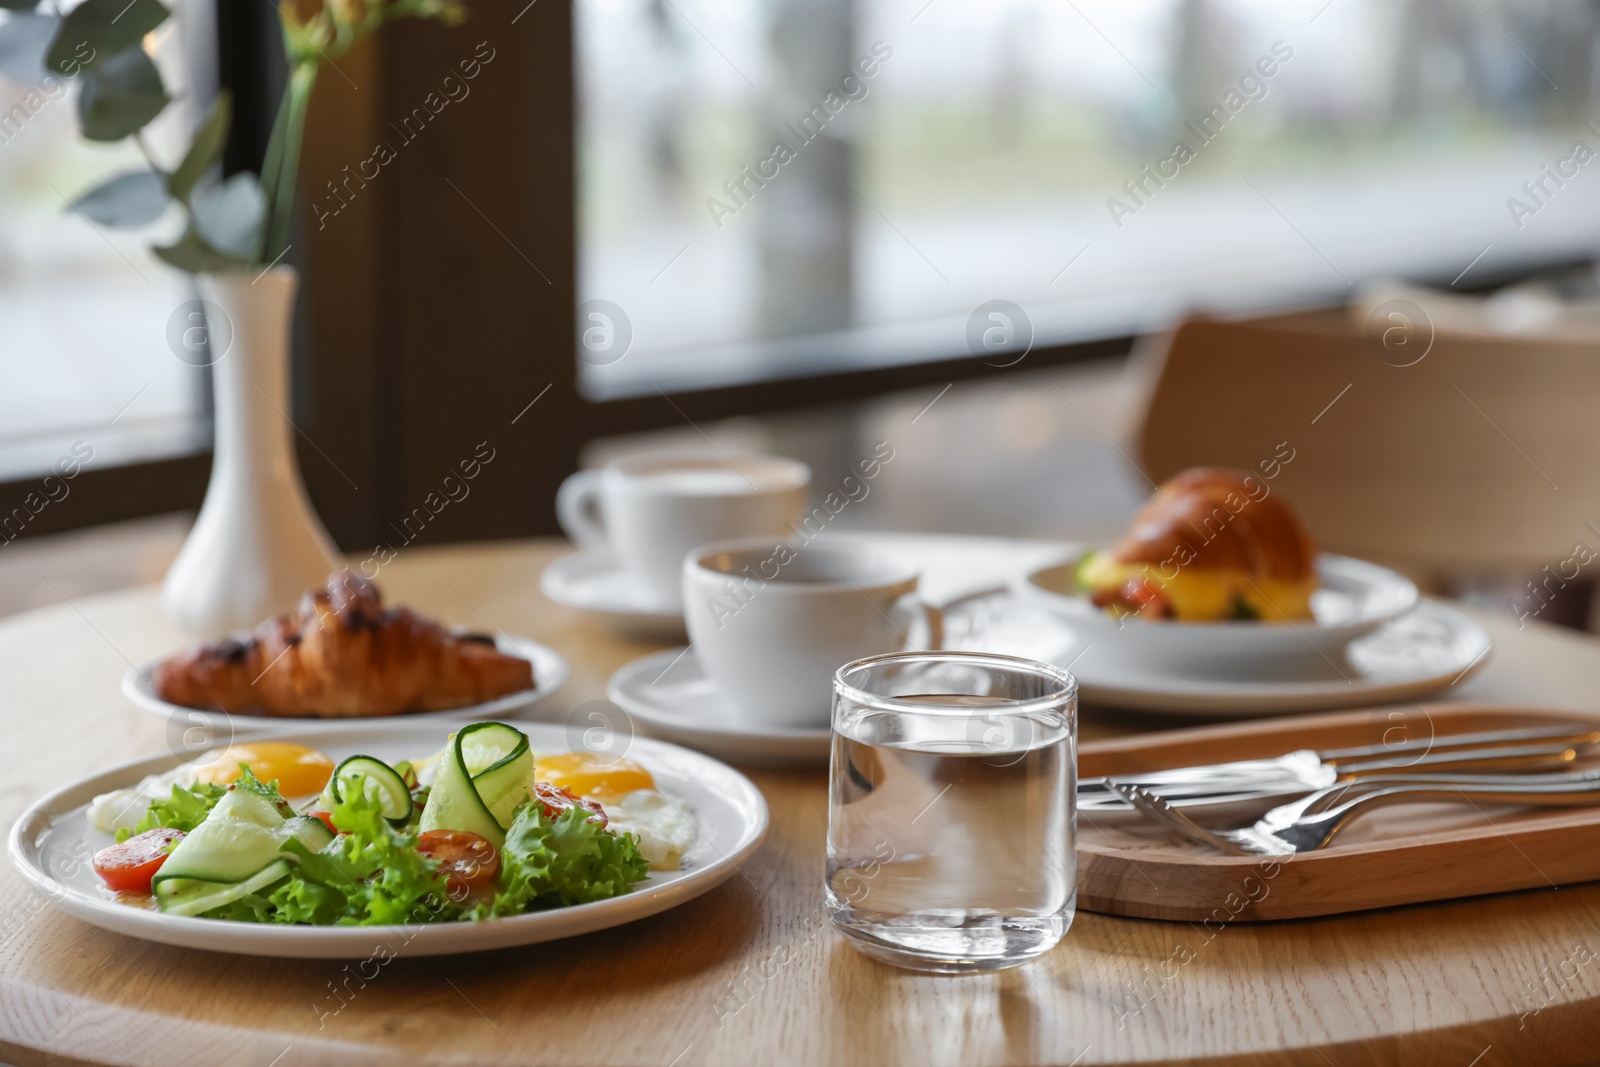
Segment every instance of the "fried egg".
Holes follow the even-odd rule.
[[[89,824],[106,833],[135,826],[143,817],[151,800],[169,797],[173,786],[187,787],[197,783],[229,784],[241,777],[240,763],[247,765],[255,777],[264,782],[278,781],[280,793],[288,800],[319,795],[336,767],[333,761],[323,753],[304,746],[282,742],[245,742],[203,755],[161,774],[148,776],[137,785],[96,796],[86,811]]]
[[[649,771],[633,760],[587,752],[571,752],[536,759],[534,773],[536,780],[567,789],[577,795],[598,801],[606,813],[609,830],[635,835],[641,854],[654,870],[675,870],[698,836],[692,814],[686,803],[661,793]]]
[[[233,744],[219,754],[208,754],[195,776],[195,781],[225,785],[236,781],[241,775],[241,764],[248,766],[252,774],[262,782],[277,781],[280,794],[289,799],[320,794],[334,771],[335,763],[326,755],[316,750],[292,743],[263,741]]]

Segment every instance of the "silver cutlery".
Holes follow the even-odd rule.
[[[1577,749],[1600,742],[1600,730],[1566,725],[1443,736],[1421,741],[1322,751],[1300,750],[1274,758],[1246,760],[1087,779],[1078,783],[1078,810],[1090,815],[1132,811],[1131,807],[1110,785],[1111,781],[1148,787],[1160,792],[1173,805],[1186,808],[1226,806],[1267,801],[1327,787],[1342,779],[1416,768],[1439,771],[1461,768],[1484,770],[1539,770],[1569,762]]]
[[[1582,806],[1600,803],[1600,769],[1566,774],[1514,775],[1407,775],[1381,776],[1340,783],[1314,792],[1294,802],[1272,809],[1250,826],[1230,831],[1205,827],[1149,789],[1115,782],[1112,787],[1144,814],[1192,840],[1234,855],[1286,855],[1319,850],[1356,818],[1379,807],[1394,804],[1440,802],[1498,803],[1537,806]],[[1354,798],[1337,802],[1354,792]]]

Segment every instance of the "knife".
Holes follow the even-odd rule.
[[[1118,782],[1151,788],[1177,807],[1211,806],[1282,798],[1326,787],[1341,779],[1401,770],[1429,772],[1469,769],[1476,771],[1548,769],[1572,762],[1581,747],[1600,743],[1600,729],[1580,729],[1570,725],[1452,735],[1404,743],[1318,751],[1300,750],[1270,759],[1256,759],[1113,776]],[[1081,780],[1077,790],[1078,808],[1088,813],[1132,812],[1132,807],[1108,787],[1106,777]]]

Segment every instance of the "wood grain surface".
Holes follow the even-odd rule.
[[[994,975],[942,979],[898,971],[860,957],[826,927],[821,890],[827,789],[821,772],[751,771],[774,816],[767,842],[730,882],[679,909],[627,926],[566,941],[474,956],[354,964],[248,958],[162,947],[100,931],[54,912],[8,870],[0,874],[0,1061],[12,1064],[244,1065],[251,1067],[372,1063],[544,1064],[861,1063],[880,1065],[1161,1062],[1495,1065],[1584,1063],[1600,1054],[1600,885],[1574,886],[1292,922],[1200,926],[1081,913],[1058,949],[1027,967]],[[0,779],[0,820],[7,825],[31,798],[74,777],[170,744],[162,720],[125,705],[117,683],[126,666],[181,643],[159,612],[155,590],[145,589],[52,607],[0,622],[1,722],[7,753]],[[536,577],[563,545],[541,542],[402,553],[380,576],[388,595],[457,624],[494,627],[547,642],[572,659],[573,679],[561,709],[600,697],[609,672],[654,647],[615,638],[594,621],[542,600]],[[1449,697],[1595,711],[1600,644],[1582,636],[1479,613],[1498,645],[1491,665]],[[1185,723],[1085,712],[1085,739]],[[1382,734],[1389,711],[1372,711],[1372,728]]]

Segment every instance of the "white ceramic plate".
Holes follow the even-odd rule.
[[[630,893],[609,900],[488,921],[378,927],[320,927],[272,925],[164,915],[116,903],[104,896],[87,859],[113,839],[86,824],[85,807],[95,795],[135,784],[149,774],[166,771],[189,757],[168,755],[142,759],[69,784],[29,806],[13,827],[9,842],[11,863],[31,886],[69,914],[88,923],[137,938],[186,947],[255,955],[298,958],[366,958],[387,949],[390,954],[416,956],[471,952],[530,944],[609,928],[667,910],[705,892],[727,879],[760,846],[769,818],[763,796],[747,778],[722,763],[664,742],[636,737],[626,754],[649,769],[661,791],[688,804],[699,833],[680,870],[652,873]],[[314,732],[288,731],[274,736],[316,746],[336,760],[361,752],[390,761],[427,755],[441,748],[449,727],[442,723],[394,722],[379,734],[369,728]],[[564,726],[530,723],[521,725],[535,752],[554,753],[570,749]]]
[[[684,631],[682,612],[677,606],[661,603],[626,571],[607,549],[587,549],[559,557],[546,567],[540,578],[541,592],[552,601],[598,614],[615,627],[628,632],[669,638],[681,637]]]
[[[1201,665],[1222,660],[1238,663],[1337,655],[1353,640],[1410,611],[1419,599],[1414,583],[1387,568],[1347,557],[1321,554],[1317,562],[1320,586],[1311,599],[1314,621],[1271,621],[1182,622],[1116,617],[1095,606],[1075,588],[1076,559],[1016,575],[1011,583],[1014,591],[1053,611],[1085,642],[1095,644],[1103,651],[1143,663],[1153,659],[1169,664]]]
[[[194,730],[208,742],[213,738],[225,743],[228,737],[249,732],[287,729],[316,730],[365,725],[369,728],[401,722],[433,722],[478,721],[513,718],[555,694],[566,685],[571,672],[565,659],[552,649],[525,638],[503,635],[496,638],[496,647],[502,652],[529,660],[536,683],[535,689],[509,694],[492,701],[448,710],[366,718],[313,718],[236,715],[187,707],[162,700],[154,690],[150,680],[161,660],[154,660],[125,672],[122,682],[122,694],[137,707],[162,717],[179,730]]]
[[[827,766],[832,731],[826,726],[815,729],[757,728],[739,720],[713,681],[706,676],[691,648],[674,648],[633,661],[614,673],[608,685],[608,698],[632,718],[643,724],[648,733],[736,763],[791,766]],[[821,697],[823,719],[827,719],[826,694]]]
[[[1057,663],[1069,669],[1079,681],[1081,700],[1090,705],[1221,718],[1283,714],[1371,705],[1415,699],[1461,682],[1484,667],[1492,645],[1486,632],[1468,617],[1444,603],[1423,599],[1413,611],[1357,639],[1328,657],[1298,656],[1253,664],[1242,671],[1233,664],[1174,665],[1154,656],[1132,663],[1120,655],[1101,655],[1100,645],[1083,639],[1052,612],[1016,595],[1004,593],[963,603],[946,615],[947,643],[954,647],[1011,654]]]

